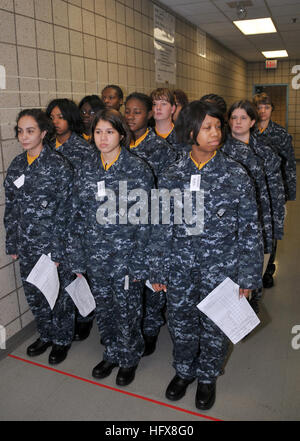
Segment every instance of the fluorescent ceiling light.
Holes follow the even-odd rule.
[[[271,19],[272,18],[260,18],[262,19],[241,20],[237,21],[233,21],[233,22],[240,30],[243,34],[247,35],[251,35],[267,33],[272,33],[277,32],[275,27]]]
[[[263,51],[262,54],[267,58],[275,58],[284,57],[288,57],[288,54],[286,50],[278,50],[276,51]]]

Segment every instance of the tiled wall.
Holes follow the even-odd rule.
[[[1,246],[0,257],[0,325],[6,327],[7,337],[11,337],[33,319],[25,300],[20,277],[18,263],[12,264],[10,257],[6,256],[4,247],[5,235],[2,221],[4,209],[4,202],[2,186],[3,177],[11,160],[22,151],[14,137],[13,130],[16,116],[20,108],[45,106],[53,97],[69,97],[78,102],[85,94],[100,93],[105,84],[112,83],[120,84],[125,94],[135,90],[147,93],[160,85],[155,83],[153,37],[153,2],[148,0],[0,0],[0,65],[4,65],[6,72],[6,90],[0,90],[0,128],[1,144],[0,167],[1,188],[0,197],[0,214],[1,218],[0,235]],[[211,92],[221,94],[229,103],[246,95],[246,63],[212,40],[207,39],[207,59],[196,56],[196,30],[185,21],[176,17],[177,79],[176,87],[185,89],[190,99],[200,98],[204,94]]]
[[[293,66],[300,66],[300,61],[300,59],[287,61],[283,60],[278,60],[278,69],[266,70],[263,63],[247,63],[247,82],[248,96],[251,97],[253,90],[253,85],[262,84],[288,84],[288,131],[293,137],[294,146],[296,158],[300,160],[300,86],[297,90],[293,85],[293,80],[297,74],[292,73]],[[300,84],[300,77],[299,80],[294,82]],[[300,67],[299,68],[298,73],[300,73]]]

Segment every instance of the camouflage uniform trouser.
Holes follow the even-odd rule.
[[[199,382],[207,383],[211,383],[215,381],[222,371],[229,348],[229,341],[227,337],[206,315],[199,311],[196,305],[210,293],[225,277],[221,280],[216,281],[213,275],[209,274],[209,269],[203,272],[203,267],[195,268],[191,271],[183,265],[171,271],[167,293],[168,325],[173,342],[173,365],[178,376],[186,379],[197,378]]]
[[[124,289],[124,277],[110,277],[103,274],[100,267],[99,273],[87,271],[88,277],[91,289],[95,299],[96,305],[96,317],[100,335],[105,347],[103,355],[103,359],[113,363],[117,363],[120,367],[131,367],[137,365],[139,362],[144,350],[144,342],[141,330],[143,282],[137,282],[129,281],[129,290]]]
[[[145,285],[143,294],[144,300],[144,307],[142,329],[143,327],[143,334],[151,336],[155,336],[159,334],[160,328],[165,322],[163,310],[166,304],[166,293],[163,291],[158,292],[154,292]]]
[[[72,342],[74,330],[75,309],[73,301],[64,288],[74,279],[74,275],[72,275],[70,270],[63,264],[59,264],[58,271],[60,282],[60,289],[58,298],[52,311],[45,297],[38,288],[27,282],[26,279],[39,258],[40,257],[22,258],[20,255],[20,267],[21,277],[26,298],[29,306],[35,318],[37,329],[40,335],[41,340],[45,342],[52,342],[58,345],[70,345]]]
[[[270,273],[272,276],[274,271],[271,269],[273,264],[274,264],[276,256],[277,246],[277,240],[275,239],[273,239],[272,244],[272,249],[268,263],[267,267],[265,271],[265,273]]]

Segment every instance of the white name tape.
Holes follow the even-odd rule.
[[[191,176],[190,187],[190,191],[200,191],[201,175],[193,175]]]
[[[97,181],[98,196],[104,196],[106,195],[105,186],[105,181],[99,181],[98,183]]]
[[[19,178],[14,181],[14,185],[18,188],[22,187],[24,184],[25,180],[25,176],[23,173]]]

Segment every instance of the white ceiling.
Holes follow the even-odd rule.
[[[247,13],[246,19],[271,17],[277,30],[277,33],[248,36],[243,35],[232,22],[239,19],[237,15],[237,9],[229,6],[230,0],[158,0],[170,9],[194,24],[235,53],[247,61],[260,61],[265,59],[260,51],[286,49],[291,59],[300,58],[300,0],[251,0],[252,5],[246,7]],[[297,20],[293,24],[293,19]]]

